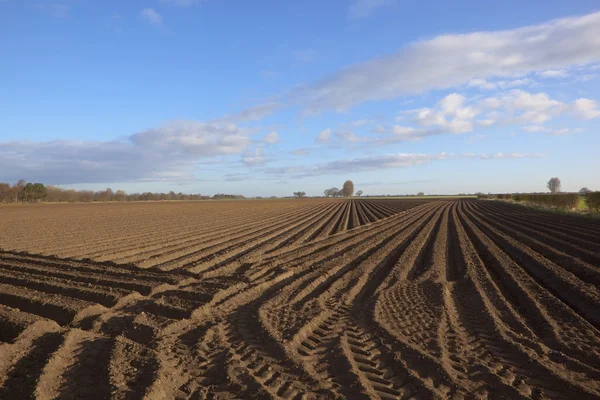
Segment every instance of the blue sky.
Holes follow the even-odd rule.
[[[438,1],[383,0],[281,1],[186,0],[0,0],[0,182],[22,179],[78,188],[119,188],[128,191],[169,191],[210,194],[218,192],[239,193],[249,196],[286,195],[301,189],[314,196],[349,179],[367,194],[379,194],[543,191],[549,177],[560,176],[564,190],[600,189],[598,153],[600,117],[600,8],[596,1]]]

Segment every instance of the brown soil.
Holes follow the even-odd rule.
[[[467,200],[389,200],[297,200],[182,203],[0,206],[0,399],[199,399],[268,398],[305,399],[487,398],[600,399],[600,222],[530,210],[508,204]]]

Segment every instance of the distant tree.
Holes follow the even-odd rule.
[[[424,192],[420,192],[416,195],[419,196],[424,196]]]
[[[353,195],[354,193],[354,185],[352,181],[348,180],[345,182],[344,182],[342,190],[342,195],[346,197],[349,197]]]
[[[362,190],[358,190],[356,193],[356,194],[358,197],[362,196],[363,192]]]
[[[561,191],[561,180],[557,177],[553,177],[548,181],[547,186],[551,193],[557,193]]]
[[[334,187],[332,188],[331,188],[324,190],[324,195],[327,197],[336,197],[338,196],[340,191],[338,188]]]
[[[295,197],[300,198],[302,198],[306,196],[306,193],[303,191],[298,191],[293,193]]]
[[[584,187],[579,190],[579,193],[584,195],[588,193],[591,193],[592,191],[586,187]]]
[[[27,183],[23,189],[21,194],[23,201],[28,202],[36,202],[40,201],[46,197],[47,193],[46,188],[43,184],[39,183]]]
[[[18,202],[23,200],[22,195],[23,197],[23,191],[26,185],[26,181],[22,179],[20,179],[12,188],[12,193],[14,198],[14,202]]]
[[[122,202],[126,200],[127,195],[125,191],[121,190],[117,190],[114,194],[113,199],[116,201]]]
[[[8,203],[12,201],[12,189],[9,183],[0,183],[0,203]]]

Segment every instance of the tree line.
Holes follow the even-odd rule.
[[[341,190],[336,187],[325,189],[324,192],[325,197],[349,197],[354,195],[354,186],[353,181],[347,180],[343,185]],[[362,189],[356,192],[356,196],[361,196],[363,193]]]
[[[173,191],[166,193],[154,193],[150,192],[136,193],[129,194],[122,190],[118,190],[114,191],[110,188],[100,191],[65,189],[40,183],[29,183],[24,180],[20,180],[12,185],[5,183],[0,183],[0,203],[34,203],[47,202],[68,203],[85,202],[83,203],[100,202],[119,202],[142,201],[192,201],[216,199],[242,199],[245,197],[241,195],[218,193],[213,196],[209,196],[198,194],[192,194],[176,193]]]

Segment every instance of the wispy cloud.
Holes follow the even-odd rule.
[[[329,128],[327,128],[318,133],[318,134],[315,139],[315,142],[320,143],[326,143],[330,141],[332,133],[332,130]]]
[[[270,115],[283,106],[279,102],[269,101],[263,103],[257,104],[244,109],[236,114],[229,115],[219,118],[219,121],[241,122],[244,121],[259,121]]]
[[[568,76],[568,72],[566,70],[562,69],[549,69],[551,70],[541,71],[536,74],[544,78],[564,78]]]
[[[351,4],[348,9],[348,19],[359,19],[368,17],[378,9],[393,4],[393,1],[389,0],[353,0]]]
[[[315,61],[315,60],[318,56],[318,52],[316,50],[308,48],[309,49],[301,49],[294,52],[294,56],[297,61],[304,63],[309,63]]]
[[[361,172],[414,167],[433,162],[467,159],[476,160],[492,160],[515,159],[542,158],[547,156],[541,153],[521,153],[517,152],[507,153],[498,152],[500,153],[463,153],[459,154],[449,153],[428,154],[416,153],[402,153],[363,157],[350,159],[339,160],[307,167],[287,167],[269,168],[265,169],[265,174],[277,177],[299,178],[322,175],[337,174],[346,174],[354,172]]]
[[[140,13],[141,18],[146,22],[152,25],[159,27],[164,28],[163,19],[163,17],[157,12],[154,9],[150,8],[144,8]]]
[[[254,167],[264,165],[270,159],[265,155],[264,150],[262,144],[244,154],[241,159],[242,163],[246,166],[250,167]]]
[[[295,101],[303,105],[305,114],[317,113],[328,109],[343,110],[366,101],[393,99],[405,95],[421,93],[429,90],[450,88],[466,84],[475,79],[509,78],[516,79],[534,72],[565,69],[575,65],[583,65],[600,62],[600,47],[597,39],[600,35],[600,12],[579,17],[558,19],[545,23],[512,30],[444,35],[414,43],[395,53],[360,64],[350,66],[327,78],[292,92]]]
[[[270,132],[263,138],[263,142],[271,144],[278,143],[279,141],[279,136],[278,132],[274,131],[271,132]]]
[[[300,149],[295,149],[290,151],[290,154],[298,156],[311,154],[310,153],[310,150],[305,148],[298,148]]]
[[[68,17],[70,9],[68,5],[61,3],[35,3],[34,8],[51,16],[57,18],[64,18]]]
[[[182,7],[186,7],[194,4],[198,4],[206,2],[208,0],[160,0],[160,3],[171,4]]]

